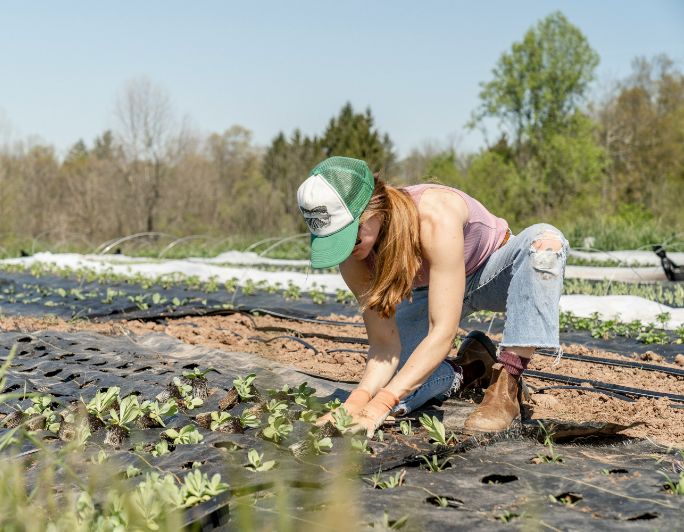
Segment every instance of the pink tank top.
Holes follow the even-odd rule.
[[[508,224],[504,219],[494,216],[478,201],[460,190],[443,185],[428,183],[402,187],[410,196],[417,207],[425,190],[432,188],[437,188],[456,193],[465,201],[468,209],[468,218],[464,228],[464,253],[466,276],[477,270],[500,245],[504,238],[508,229]],[[423,287],[429,285],[429,270],[430,266],[427,260],[423,259],[421,266],[414,280],[414,288]],[[374,257],[372,253],[368,261],[369,266],[373,269]]]

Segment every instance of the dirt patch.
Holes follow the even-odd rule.
[[[206,346],[222,350],[249,352],[334,380],[359,381],[364,370],[366,345],[358,343],[366,340],[365,328],[351,325],[361,319],[350,320],[350,326],[310,323],[265,316],[234,314],[229,316],[192,317],[170,320],[163,324],[136,321],[103,323],[67,322],[62,320],[13,317],[0,319],[0,329],[31,332],[45,329],[63,331],[90,330],[109,335],[144,334],[151,332],[162,332],[189,344]],[[638,424],[625,431],[625,435],[636,437],[649,437],[665,445],[684,446],[684,409],[673,408],[667,400],[643,399],[630,403],[588,391],[550,390],[542,394],[535,394],[534,401],[526,405],[532,418],[551,418],[576,421],[607,421],[628,425]],[[684,378],[641,369],[609,366],[565,359],[555,366],[553,357],[536,356],[530,365],[531,369],[633,387],[684,395]],[[638,356],[629,357],[576,344],[564,345],[565,353],[621,360],[640,360]],[[529,383],[539,388],[553,383],[536,379],[528,379]],[[680,368],[677,364],[657,363],[665,367]],[[326,316],[338,320],[339,316]]]
[[[679,447],[684,447],[684,409],[673,408],[667,399],[640,399],[632,403],[591,392],[584,392],[577,390],[550,390],[541,395],[553,400],[541,400],[536,397],[532,398],[537,402],[528,404],[531,419],[555,419],[573,421],[601,421],[634,426],[622,432],[626,436],[642,438],[650,438],[661,444]],[[532,384],[543,384],[535,379],[529,379]]]

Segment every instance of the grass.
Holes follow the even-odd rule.
[[[589,247],[593,250],[607,251],[637,249],[648,249],[655,244],[664,245],[668,251],[679,251],[684,250],[684,226],[677,227],[667,226],[657,221],[643,216],[638,213],[625,213],[624,216],[607,217],[587,222],[559,224],[558,228],[562,230],[572,247],[579,249]]]
[[[193,235],[182,237],[158,234],[158,236],[140,237],[123,242],[113,247],[108,254],[118,251],[131,257],[141,257],[175,259],[191,257],[214,257],[224,252],[234,250],[244,250],[253,246],[252,252],[259,253],[268,251],[265,256],[272,258],[297,259],[309,259],[309,239],[304,237],[287,240],[291,235],[285,235],[281,238],[258,235],[233,235],[229,237],[206,235]],[[40,252],[65,253],[92,253],[103,246],[100,242],[90,243],[81,238],[74,237],[70,240],[52,241],[38,238],[6,239],[0,242],[0,259],[21,256],[22,252],[30,255]],[[285,240],[279,245],[279,240]]]
[[[580,279],[565,278],[564,283],[564,294],[575,294],[600,296],[607,295],[628,295],[635,296],[675,307],[684,307],[684,283],[673,283],[669,284],[659,283],[630,283],[614,281],[592,281]]]

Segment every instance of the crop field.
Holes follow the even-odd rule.
[[[659,315],[649,322],[609,320],[561,314],[563,358],[541,351],[525,373],[524,420],[505,434],[470,436],[462,431],[464,419],[482,397],[477,391],[429,404],[407,417],[390,418],[373,439],[349,434],[349,418],[342,413],[320,428],[314,421],[344,400],[363,371],[368,343],[363,325],[350,293],[317,285],[304,292],[297,284],[173,277],[153,278],[50,268],[2,265],[0,283],[0,529],[44,530],[51,526],[77,530],[180,529],[287,530],[392,529],[415,530],[522,528],[560,530],[633,528],[678,529],[684,505],[684,328],[666,326],[671,316]],[[567,280],[566,292],[591,295],[629,294],[664,303],[675,309],[683,307],[681,283],[634,285]],[[463,319],[452,355],[468,330],[480,329],[499,341],[504,316],[483,311]]]

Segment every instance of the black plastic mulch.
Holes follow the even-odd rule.
[[[242,288],[230,293],[220,284],[211,292],[206,291],[206,283],[192,289],[174,285],[167,287],[157,285],[146,289],[137,284],[88,282],[52,275],[33,276],[27,273],[0,272],[0,311],[7,315],[37,316],[52,315],[67,319],[81,318],[96,319],[159,319],[192,315],[206,315],[225,312],[231,309],[250,309],[263,307],[275,311],[294,313],[303,316],[315,316],[333,312],[349,316],[357,314],[357,306],[335,303],[332,296],[326,295],[326,303],[318,304],[313,302],[310,294],[304,293],[297,299],[286,299],[282,293],[272,293],[257,290],[253,293],[246,294]]]
[[[406,529],[485,528],[505,527],[503,520],[540,527],[539,522],[560,529],[603,529],[644,526],[671,530],[680,524],[684,500],[664,492],[661,473],[677,458],[669,451],[639,442],[625,442],[606,436],[585,436],[581,444],[558,444],[555,451],[562,456],[563,463],[531,464],[530,459],[550,452],[533,437],[533,427],[495,437],[472,438],[459,433],[452,447],[432,446],[414,419],[412,436],[403,436],[397,426],[386,428],[384,442],[370,442],[373,452],[352,469],[357,473],[340,479],[340,442],[328,456],[294,460],[285,446],[302,438],[309,427],[296,421],[294,433],[281,446],[262,440],[254,429],[242,434],[223,434],[199,428],[205,439],[196,445],[177,445],[169,455],[156,458],[147,453],[137,454],[130,451],[136,442],[153,443],[163,429],[134,429],[119,451],[103,444],[104,431],[96,432],[87,446],[86,456],[96,455],[103,447],[124,472],[128,464],[184,476],[196,461],[207,474],[220,473],[232,492],[193,510],[187,520],[203,524],[206,530],[222,523],[230,529],[241,526],[229,511],[237,501],[254,501],[254,525],[273,523],[273,510],[283,502],[266,495],[277,486],[286,486],[292,518],[317,522],[330,500],[332,487],[347,484],[359,497],[358,525],[376,524],[408,516]],[[295,386],[306,380],[325,398],[345,396],[348,386],[306,376],[294,370],[248,354],[222,352],[184,344],[164,335],[154,334],[142,337],[110,337],[92,333],[41,333],[29,335],[13,332],[0,334],[0,360],[4,359],[13,344],[19,348],[4,391],[37,391],[53,394],[62,405],[81,396],[88,401],[102,387],[121,386],[121,397],[133,392],[151,400],[172,378],[197,365],[216,369],[207,376],[211,387],[226,390],[236,376],[255,371],[260,388],[275,388],[285,383]],[[456,428],[473,406],[461,401],[450,401],[446,406],[428,412],[442,418],[446,426]],[[254,473],[245,469],[247,451],[252,448],[264,453],[264,459],[277,459],[280,465],[270,472]],[[217,390],[201,408],[178,416],[167,425],[179,428],[191,422],[196,413],[215,410],[223,393]],[[382,481],[405,470],[404,485],[390,489],[373,489],[370,477],[379,470]],[[442,461],[450,457],[452,467],[433,474],[422,468],[420,455],[436,456]],[[599,434],[607,427],[597,426]]]
[[[313,319],[331,314],[354,316],[358,314],[357,305],[337,303],[329,294],[324,303],[315,303],[309,294],[303,293],[299,299],[286,299],[283,294],[258,291],[252,294],[245,294],[239,287],[236,292],[227,292],[220,283],[217,290],[212,292],[175,286],[169,287],[155,286],[146,290],[137,284],[119,283],[102,284],[98,282],[82,283],[76,280],[52,275],[33,276],[27,273],[0,272],[0,312],[9,315],[36,316],[54,315],[65,319],[84,318],[100,321],[124,319],[136,319],[156,321],[187,316],[198,316],[230,313],[237,310],[250,311],[261,309],[305,319]],[[662,344],[643,344],[631,338],[619,337],[610,339],[594,338],[586,331],[561,331],[561,343],[578,343],[589,347],[627,355],[652,351],[662,356],[670,363],[682,350],[682,346],[674,343]],[[471,315],[462,320],[461,326],[466,329],[479,329],[499,334],[502,330],[504,321],[498,317],[483,323]],[[113,292],[124,292],[108,298],[108,289]]]

